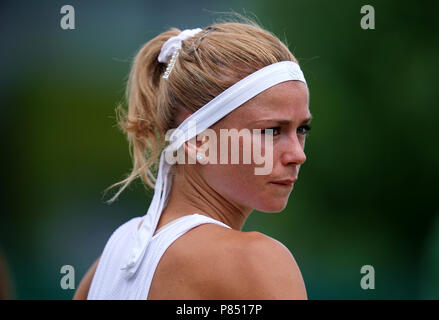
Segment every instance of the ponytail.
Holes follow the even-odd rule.
[[[164,145],[164,135],[166,131],[166,119],[163,121],[163,112],[158,111],[158,96],[160,93],[160,78],[166,68],[166,64],[158,62],[157,58],[164,42],[171,37],[179,34],[180,30],[174,28],[159,35],[148,42],[138,51],[134,58],[129,76],[125,94],[128,102],[128,113],[120,103],[116,108],[117,121],[120,128],[127,136],[131,158],[133,159],[133,168],[126,178],[108,187],[105,191],[116,186],[123,185],[119,190],[107,203],[111,204],[128,185],[139,176],[149,187],[153,188],[156,180],[154,172],[157,170],[159,156]]]

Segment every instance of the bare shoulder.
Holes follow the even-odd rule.
[[[241,234],[241,239],[236,245],[239,250],[233,251],[229,251],[230,256],[229,260],[233,259],[231,271],[227,276],[229,280],[231,293],[227,293],[234,299],[307,299],[307,295],[305,285],[299,268],[292,254],[287,247],[280,242],[268,236],[258,232],[245,232]]]
[[[234,230],[230,230],[213,225],[200,228],[198,235],[202,237],[203,241],[199,242],[197,248],[199,263],[197,275],[199,283],[203,284],[206,299],[307,299],[306,288],[299,268],[291,252],[280,242],[259,232],[241,232]],[[196,238],[198,234],[194,232],[192,237]],[[208,289],[204,288],[208,283]]]
[[[86,273],[80,283],[77,290],[74,295],[73,300],[85,300],[87,299],[90,286],[100,259],[100,256],[92,265]]]

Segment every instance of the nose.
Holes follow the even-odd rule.
[[[300,165],[304,163],[306,160],[306,156],[304,150],[304,143],[301,143],[298,138],[297,135],[293,135],[295,136],[285,141],[285,148],[281,157],[281,161],[283,165],[287,166],[292,164],[296,165]]]

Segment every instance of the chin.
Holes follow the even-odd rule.
[[[275,213],[283,211],[286,207],[287,206],[288,198],[285,202],[285,200],[276,200],[270,199],[272,200],[269,200],[265,203],[259,204],[261,205],[257,208],[255,208],[256,210],[269,213]]]

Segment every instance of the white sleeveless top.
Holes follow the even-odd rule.
[[[134,236],[142,217],[136,217],[128,221],[116,229],[111,236],[106,245],[102,254],[93,278],[89,291],[87,299],[92,300],[118,300],[122,299],[131,300],[147,300],[150,287],[156,268],[162,256],[168,247],[178,238],[191,229],[202,224],[212,223],[230,228],[228,225],[207,216],[195,213],[181,217],[172,221],[159,229],[152,237],[149,246],[137,271],[131,278],[126,279],[120,269],[122,259],[126,256],[128,249],[132,247]]]

